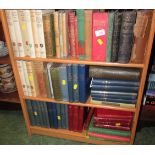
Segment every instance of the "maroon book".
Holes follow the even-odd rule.
[[[74,26],[75,40],[75,52],[76,58],[79,58],[79,54],[78,45],[78,32],[77,21],[77,17],[75,15],[74,22]]]
[[[78,131],[81,132],[82,132],[83,128],[84,118],[84,107],[79,106],[78,119]]]
[[[131,112],[118,110],[106,109],[100,108],[96,108],[95,111],[94,116],[98,117],[111,118],[109,117],[114,118],[132,118],[133,117],[133,113]]]
[[[71,130],[72,132],[73,128],[73,105],[68,105],[68,126],[69,130]]]
[[[73,121],[73,131],[76,131],[77,133],[78,129],[78,122],[79,110],[79,106],[74,105],[73,108],[73,119],[72,117]]]

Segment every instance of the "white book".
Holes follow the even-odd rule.
[[[22,63],[22,61],[16,61],[17,63],[17,65],[19,73],[22,86],[24,95],[26,96],[30,96],[28,94],[27,86],[24,73],[24,69]]]
[[[38,37],[39,41],[40,55],[41,58],[46,58],[46,54],[45,41],[44,36],[43,25],[42,10],[36,10],[35,14],[36,12],[36,20],[38,32],[39,36],[38,34],[39,39]]]
[[[15,31],[13,21],[12,15],[12,11],[10,10],[5,10],[7,20],[9,31],[10,36],[11,40],[14,53],[15,56],[18,57],[19,57],[19,55],[17,43]]]
[[[25,55],[23,42],[22,35],[20,27],[19,19],[18,15],[18,11],[16,10],[11,10],[12,14],[12,16],[14,27],[16,39],[18,47],[19,55],[20,57],[24,57]]]
[[[22,61],[23,67],[25,78],[26,83],[28,91],[28,95],[31,96],[32,96],[32,93],[30,84],[28,74],[27,72],[26,61]]]
[[[52,65],[52,63],[47,63],[47,69],[49,80],[51,93],[52,98],[54,98],[53,87],[52,82],[50,69]]]
[[[35,11],[37,10],[30,10],[31,18],[32,29],[34,42],[35,46],[35,53],[36,57],[40,57],[40,53],[39,42],[38,30],[37,27],[36,16]]]

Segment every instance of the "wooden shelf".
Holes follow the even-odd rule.
[[[38,58],[22,57],[17,57],[14,59],[19,60],[33,61],[44,62],[52,62],[59,63],[74,64],[82,64],[91,65],[104,66],[123,67],[139,68],[143,68],[145,66],[142,64],[134,64],[130,63],[126,64],[116,63],[110,63],[95,61],[82,60],[76,59],[66,59],[50,58]]]
[[[75,132],[67,130],[60,129],[56,129],[46,128],[34,126],[30,126],[31,132],[32,134],[36,134],[50,136],[58,138],[62,138],[76,141],[88,143],[93,144],[114,144],[112,145],[117,144],[126,144],[128,143],[118,142],[109,141],[107,140],[108,141],[104,140],[105,141],[95,140],[89,139],[89,137],[82,133]]]
[[[4,57],[0,57],[0,64],[11,64],[10,60],[9,55],[8,55]]]
[[[74,102],[73,103],[64,101],[59,101],[52,98],[48,98],[38,97],[25,96],[24,98],[27,99],[39,101],[49,102],[53,102],[61,104],[75,105],[79,106],[90,107],[98,108],[113,109],[117,110],[128,111],[135,112],[135,108],[129,108],[116,106],[108,105],[103,105],[90,103],[90,99],[88,99],[88,101],[86,103]]]
[[[19,103],[20,105],[20,101],[19,96],[17,91],[10,93],[0,93],[0,102],[4,102],[15,103]]]

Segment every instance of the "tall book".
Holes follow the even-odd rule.
[[[36,81],[36,76],[33,66],[33,62],[30,61],[26,61],[26,65],[28,76],[29,84],[30,82],[30,87],[32,92],[32,96],[35,97],[39,95],[38,86],[37,79]]]
[[[18,48],[19,55],[20,57],[24,57],[25,56],[24,47],[22,36],[20,25],[19,21],[18,12],[17,10],[11,10],[12,14],[12,18],[15,32],[16,39]]]
[[[54,128],[54,117],[52,111],[53,110],[52,103],[51,102],[47,102],[46,104],[47,106],[49,119],[49,123],[51,128]]]
[[[57,102],[56,107],[57,111],[57,115],[58,127],[59,129],[62,128],[62,122],[61,124],[62,120],[61,109],[61,104],[58,104]]]
[[[77,9],[76,12],[77,16],[78,30],[78,47],[79,55],[79,59],[85,59],[85,30],[84,27],[85,29],[84,22],[85,19],[84,16],[85,18],[84,13],[84,9]]]
[[[42,10],[36,10],[35,13],[36,17],[36,21],[38,32],[39,36],[38,34],[39,39],[39,43],[40,55],[41,58],[46,58],[46,54],[45,43],[44,36],[43,25]]]
[[[79,52],[78,39],[78,29],[77,16],[74,16],[74,28],[75,42],[75,57],[78,58],[79,58]]]
[[[71,132],[73,129],[73,115],[74,113],[73,109],[73,105],[68,105],[68,128]]]
[[[73,118],[72,116],[73,122],[73,131],[74,131],[78,132],[78,127],[79,119],[78,121],[79,115],[79,106],[74,105],[73,108]]]
[[[106,53],[106,62],[111,62],[112,47],[112,37],[113,33],[114,19],[114,12],[109,12],[108,15],[108,33],[107,38]]]
[[[12,14],[12,10],[5,10],[7,21],[8,24],[10,37],[13,49],[14,53],[15,56],[18,57],[19,57],[19,54],[17,42],[15,31],[15,28],[13,22]]]
[[[108,28],[108,13],[102,12],[103,13],[98,12],[94,12],[93,15],[93,28],[92,32],[93,30],[92,38],[93,36],[92,43],[92,60],[95,61],[106,61],[106,46],[107,42]]]
[[[79,109],[77,110],[79,110],[78,115],[78,131],[81,132],[82,132],[83,128],[84,120],[84,107],[80,106],[79,105]]]
[[[86,59],[90,60],[91,59],[92,49],[92,12],[94,11],[90,10],[84,10],[84,24],[85,38],[85,49]]]
[[[44,68],[43,67],[43,62],[33,62],[33,67],[36,75],[36,79],[38,83],[38,85],[39,91],[38,89],[40,97],[47,97],[46,87],[45,84],[45,80],[43,72]]]

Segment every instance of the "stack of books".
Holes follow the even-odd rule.
[[[30,96],[37,97],[35,96],[43,97],[54,98],[55,100],[71,102],[79,102],[84,103],[86,102],[89,95],[90,90],[89,87],[90,83],[89,72],[89,68],[87,65],[67,64],[59,64],[49,63],[45,64],[41,62],[23,61],[17,61],[17,64],[24,93],[25,96]]]
[[[131,125],[133,117],[133,113],[131,112],[121,111],[117,110],[103,109],[91,109],[89,113],[91,113],[89,117],[87,117],[87,120],[90,119],[90,122],[87,131],[88,136],[93,139],[101,140],[120,141],[125,142],[129,142],[130,140],[131,129]],[[93,112],[91,111],[94,111],[94,115],[92,115],[91,119],[89,118]]]
[[[31,125],[34,126],[44,127],[47,128],[66,129],[72,131],[78,132],[82,132],[83,128],[84,121],[85,117],[86,108],[77,106],[69,105],[70,106],[63,104],[59,104],[51,102],[42,102],[38,101],[26,100],[26,103],[29,116]]]
[[[135,107],[137,101],[137,97],[139,86],[139,84],[140,70],[136,69],[125,68],[121,68],[117,67],[118,68],[110,67],[99,67],[91,66],[89,70],[89,76],[92,77],[92,80],[90,85],[91,89],[91,102],[95,104],[104,104],[117,106],[126,107]]]
[[[15,56],[18,57],[22,57],[26,56],[34,58],[38,57],[45,58],[67,58],[86,59],[94,61],[113,62],[126,63],[130,62],[135,63],[142,63],[143,61],[151,24],[152,14],[152,10],[105,10],[107,11],[99,10],[89,10],[80,9],[76,10],[10,10],[6,10],[6,15],[11,39]]]

